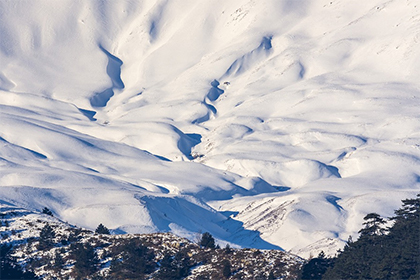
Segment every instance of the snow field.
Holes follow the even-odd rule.
[[[31,210],[49,207],[59,218],[93,230],[100,222],[119,233],[170,231],[186,236],[209,230],[218,239],[242,246],[291,250],[305,257],[323,250],[333,254],[351,234],[356,237],[364,215],[374,211],[386,216],[399,207],[401,199],[414,195],[419,189],[420,152],[419,147],[419,74],[420,6],[414,1],[288,1],[164,1],[60,1],[60,5],[45,1],[0,2],[0,199]]]

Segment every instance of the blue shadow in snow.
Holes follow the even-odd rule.
[[[94,111],[82,109],[78,108],[79,111],[91,121],[95,121],[98,120],[93,117],[96,115],[96,112]]]
[[[5,138],[0,137],[0,141],[3,142],[4,142],[8,145],[10,145],[15,146],[19,148],[28,152],[34,156],[40,159],[47,159],[47,156],[44,155],[40,153],[27,148],[21,146],[17,146],[16,145],[11,143],[4,139]]]
[[[193,158],[191,154],[192,148],[202,142],[201,141],[202,136],[199,134],[185,134],[180,131],[181,130],[176,129],[175,131],[179,134],[180,138],[178,142],[178,149],[190,160],[194,159]]]
[[[262,41],[259,47],[257,48],[260,49],[268,50],[272,49],[272,45],[271,40],[272,42],[272,36],[265,36],[267,37],[263,37]]]
[[[113,55],[101,46],[98,47],[106,54],[108,58],[108,62],[106,71],[108,75],[111,79],[113,84],[113,88],[118,89],[123,89],[125,86],[121,78],[121,67],[123,63],[119,58]]]
[[[332,174],[338,178],[341,178],[341,174],[339,173],[339,169],[337,167],[329,165],[326,165],[326,167]]]
[[[107,55],[108,61],[106,72],[112,82],[112,87],[104,90],[104,91],[97,93],[92,97],[90,98],[90,102],[92,107],[105,107],[109,101],[114,95],[114,89],[123,89],[125,86],[121,78],[121,67],[123,63],[120,59],[110,53],[104,48],[99,44],[99,48]]]
[[[280,192],[284,192],[289,190],[291,189],[290,187],[280,186],[273,186],[276,190]]]
[[[136,198],[148,211],[153,223],[157,228],[158,231],[168,232],[171,231],[171,224],[175,224],[191,233],[205,232],[209,232],[216,238],[224,240],[246,248],[271,249],[282,250],[282,248],[267,242],[261,239],[259,232],[251,230],[245,229],[242,222],[235,220],[209,208],[201,206],[181,197],[174,197],[136,196]]]
[[[213,102],[214,101],[215,101],[225,92],[217,86],[221,85],[220,84],[217,80],[213,80],[211,83],[212,88],[209,91],[207,95],[208,99]]]
[[[326,200],[331,204],[338,210],[341,212],[344,209],[336,202],[339,201],[341,198],[331,195],[330,195],[326,197]]]

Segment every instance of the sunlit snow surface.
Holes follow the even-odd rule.
[[[333,254],[351,234],[356,237],[364,215],[372,211],[389,217],[400,204],[400,200],[418,193],[420,185],[420,5],[416,0],[341,1],[337,0],[257,0],[98,1],[92,0],[30,1],[0,1],[0,200],[31,210],[48,207],[59,217],[71,223],[93,229],[101,222],[118,233],[138,233],[168,231],[192,238],[199,232],[209,231],[218,239],[246,247],[281,248],[306,257],[322,250]]]

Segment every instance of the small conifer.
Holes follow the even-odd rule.
[[[209,232],[207,232],[203,233],[203,234],[199,245],[205,248],[215,249],[216,248],[215,241],[213,237]]]
[[[110,233],[109,229],[102,224],[99,224],[95,231],[95,233],[100,234],[110,234]]]

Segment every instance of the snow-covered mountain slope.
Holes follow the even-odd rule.
[[[188,280],[201,279],[229,279],[222,274],[223,260],[229,260],[232,273],[231,279],[270,279],[269,274],[274,275],[275,279],[296,279],[302,267],[304,260],[298,256],[278,250],[262,250],[251,248],[234,248],[230,247],[222,248],[199,245],[204,238],[198,234],[196,240],[188,240],[169,233],[133,234],[102,234],[73,226],[45,213],[33,212],[5,204],[0,203],[0,241],[2,268],[1,273],[2,279],[10,279],[6,263],[12,266],[20,267],[26,271],[30,271],[42,279],[116,279],[120,278],[131,279],[184,279]],[[165,256],[171,256],[177,269],[163,274],[168,264],[163,261]],[[92,255],[81,257],[77,252],[80,244],[92,249]],[[142,270],[145,261],[149,264],[149,270]],[[115,259],[127,265],[121,266],[115,265]],[[91,269],[79,269],[78,262]],[[129,251],[135,248],[143,248],[139,245],[145,246],[142,251]],[[96,266],[92,265],[95,254],[97,262]],[[127,269],[129,261],[132,265]],[[186,271],[178,272],[181,268]]]
[[[0,1],[0,200],[29,209],[49,208],[67,222],[94,229],[100,222],[117,232],[142,233],[169,230],[186,237],[209,230],[216,238],[245,246],[291,250],[305,257],[322,249],[332,253],[352,234],[355,238],[365,213],[377,212],[388,217],[399,206],[400,200],[418,192],[420,184],[420,100],[420,6],[415,0],[335,1],[318,0],[152,1],[101,1],[97,0],[27,1]]]

